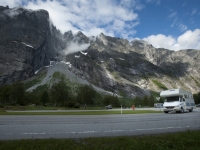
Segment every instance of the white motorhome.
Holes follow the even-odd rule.
[[[189,112],[192,112],[196,107],[193,97],[192,93],[184,90],[182,89],[172,89],[163,91],[160,93],[160,97],[164,97],[165,99],[163,106],[163,111],[166,113],[173,111],[177,112],[181,112],[182,113],[186,111],[187,110],[189,110]]]

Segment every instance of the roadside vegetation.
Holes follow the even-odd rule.
[[[52,77],[52,81],[50,83],[38,86],[37,88],[30,92],[26,91],[28,83],[17,82],[10,85],[0,85],[0,109],[9,110],[17,110],[27,109],[31,106],[35,106],[31,109],[60,109],[61,107],[64,109],[78,109],[85,108],[83,109],[94,107],[105,108],[105,106],[112,105],[114,108],[123,106],[123,108],[131,108],[133,104],[136,107],[153,107],[155,103],[163,103],[164,99],[161,98],[158,102],[156,99],[157,94],[154,92],[149,96],[131,98],[127,98],[123,93],[123,90],[120,94],[121,98],[114,95],[106,95],[99,93],[90,85],[81,85],[77,83],[73,83],[62,74],[58,72],[55,72]],[[200,93],[196,93],[198,94],[194,94],[194,97],[196,104],[200,103]],[[155,80],[153,82],[161,87],[165,87]],[[44,74],[41,74],[40,77],[43,78]]]
[[[157,135],[139,136],[132,136],[110,137],[87,138],[81,139],[83,138],[72,139],[38,139],[22,140],[18,140],[0,141],[0,150],[12,150],[16,149],[25,150],[29,149],[32,150],[53,150],[57,149],[62,150],[68,149],[66,150],[84,150],[88,149],[97,150],[112,150],[110,149],[117,150],[132,150],[130,149],[137,150],[187,150],[199,150],[200,144],[199,140],[200,138],[200,131],[189,131],[188,129],[188,131],[176,133],[170,133]]]
[[[15,112],[17,111],[12,112],[12,111],[7,112],[5,111],[0,111],[0,115],[112,115],[121,114],[121,110],[119,109],[120,110],[111,111],[107,110],[103,109],[105,110],[94,110],[92,111],[88,110],[77,112],[78,111],[67,112],[63,111],[57,112],[38,112],[32,111],[34,112],[28,111],[30,112],[19,111]],[[164,113],[160,111],[146,110],[132,110],[128,109],[130,110],[124,110],[123,109],[122,114],[142,114],[149,113],[147,114],[152,113]]]
[[[122,106],[126,108],[131,108],[133,104],[136,107],[152,107],[156,101],[154,96],[136,97],[134,99],[123,97],[119,97],[112,95],[103,95],[97,92],[92,86],[88,85],[82,85],[70,86],[71,83],[68,83],[67,80],[61,80],[49,86],[46,84],[39,86],[31,92],[26,91],[24,87],[23,83],[20,82],[9,85],[0,85],[0,108],[12,110],[42,109],[61,109],[59,108],[66,109],[70,109],[74,108],[76,109],[96,107],[103,108],[108,105],[112,105],[114,108]]]

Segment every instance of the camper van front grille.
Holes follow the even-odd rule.
[[[175,107],[173,106],[169,106],[165,108],[169,109],[173,109]]]

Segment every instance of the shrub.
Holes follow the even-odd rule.
[[[0,103],[0,108],[4,108],[4,105]]]
[[[74,106],[74,108],[80,108],[80,104],[78,103],[77,102]]]
[[[72,101],[67,102],[65,103],[65,107],[72,108],[75,106],[76,102]]]

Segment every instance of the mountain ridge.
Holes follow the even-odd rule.
[[[50,62],[57,62],[64,61],[66,69],[73,73],[77,76],[102,89],[121,95],[125,95],[128,97],[142,96],[151,94],[151,91],[160,91],[164,88],[183,88],[194,92],[198,92],[200,87],[199,77],[200,71],[199,63],[200,61],[200,51],[189,49],[187,50],[173,51],[162,48],[156,48],[144,41],[140,40],[134,40],[130,42],[126,39],[107,36],[102,33],[95,37],[87,37],[80,31],[74,35],[71,30],[62,34],[51,22],[47,11],[43,10],[34,11],[18,8],[8,9],[10,8],[0,6],[0,34],[5,36],[0,37],[0,50],[1,54],[0,58],[1,62],[0,69],[0,84],[8,84],[19,80],[22,81],[33,77],[36,71],[41,68],[50,64]],[[20,12],[12,18],[5,11],[12,11],[13,9]]]

